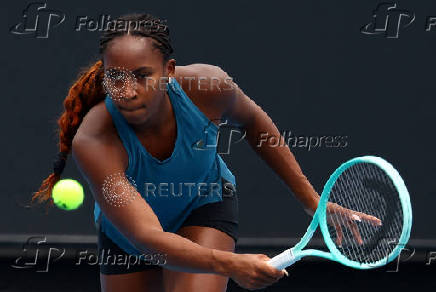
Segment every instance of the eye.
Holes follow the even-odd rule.
[[[149,73],[139,73],[134,76],[138,79],[143,79],[152,74]]]

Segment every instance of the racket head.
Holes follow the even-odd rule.
[[[345,265],[359,269],[368,269],[383,266],[390,262],[400,255],[401,251],[409,240],[412,223],[412,213],[409,194],[403,180],[396,169],[388,162],[380,157],[372,156],[365,156],[352,159],[342,164],[330,177],[324,187],[316,213],[320,228],[326,244],[335,260]],[[364,226],[359,228],[359,232],[364,231],[363,244],[354,246],[350,239],[346,237],[346,246],[339,246],[335,240],[335,229],[328,224],[326,215],[328,202],[334,202],[346,208],[375,216],[382,220],[382,225],[373,227]],[[391,206],[385,205],[384,212],[373,214],[367,210],[375,210],[374,205],[384,202],[386,193],[389,193]],[[345,203],[336,202],[341,195],[339,189],[350,191],[350,195],[346,197]],[[366,184],[372,179],[379,179],[384,185],[373,184],[368,190],[367,185],[363,189],[361,184]],[[374,201],[357,204],[359,197],[373,196]],[[364,189],[368,193],[356,192],[352,192],[353,188],[360,190]],[[379,252],[382,247],[387,249],[385,253]],[[389,232],[388,238],[380,237]],[[348,237],[350,237],[351,232],[343,230],[343,233],[348,232]],[[376,187],[386,192],[377,192]],[[350,184],[347,189],[347,180]],[[343,205],[352,205],[353,207]],[[381,206],[377,206],[379,210]],[[387,209],[390,207],[395,209]],[[385,218],[387,222],[383,222]]]

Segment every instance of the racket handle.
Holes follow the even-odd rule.
[[[268,263],[269,264],[279,270],[285,269],[287,267],[295,263],[299,259],[294,256],[291,249],[290,249],[285,250],[285,251],[269,260]]]

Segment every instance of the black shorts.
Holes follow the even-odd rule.
[[[233,238],[236,244],[239,237],[239,226],[238,199],[235,187],[229,182],[223,179],[223,191],[222,195],[223,201],[219,202],[206,204],[196,209],[194,209],[184,222],[181,227],[186,226],[200,226],[211,227],[226,233]],[[98,228],[98,255],[103,257],[100,266],[100,273],[108,275],[113,274],[121,274],[137,272],[149,269],[154,269],[159,268],[161,266],[154,264],[160,260],[156,260],[157,255],[147,255],[142,258],[130,256],[118,246]],[[111,258],[124,258],[125,261],[122,260],[117,263]],[[110,258],[106,257],[109,255],[113,256]]]

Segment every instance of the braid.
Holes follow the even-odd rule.
[[[102,86],[103,76],[103,63],[100,59],[88,69],[80,74],[78,79],[70,89],[67,96],[64,101],[64,111],[58,120],[59,147],[59,151],[53,163],[53,172],[42,183],[38,191],[33,194],[32,198],[32,202],[37,199],[39,203],[48,201],[51,207],[53,205],[53,201],[51,197],[52,190],[56,182],[58,182],[65,167],[66,161],[72,146],[72,141],[84,117],[89,110],[105,98],[105,94]],[[153,47],[159,50],[163,57],[164,62],[168,61],[173,49],[170,43],[169,29],[163,20],[148,14],[130,14],[119,17],[115,22],[115,29],[105,30],[100,39],[99,51],[102,56],[105,51],[110,41],[117,37],[129,34],[142,37],[149,37],[153,39]],[[127,29],[118,29],[118,23],[128,24]],[[130,26],[132,23],[136,25],[133,30]]]
[[[40,202],[49,201],[50,205],[54,205],[51,199],[51,194],[54,184],[59,180],[65,166],[66,160],[71,148],[73,138],[79,127],[85,114],[95,105],[104,99],[105,95],[101,83],[103,77],[102,62],[98,61],[90,67],[88,71],[81,73],[79,78],[70,89],[68,94],[64,102],[64,111],[58,120],[59,130],[58,129],[59,139],[59,152],[53,164],[53,173],[48,176],[43,182],[38,191],[32,197],[32,202],[36,199]]]

